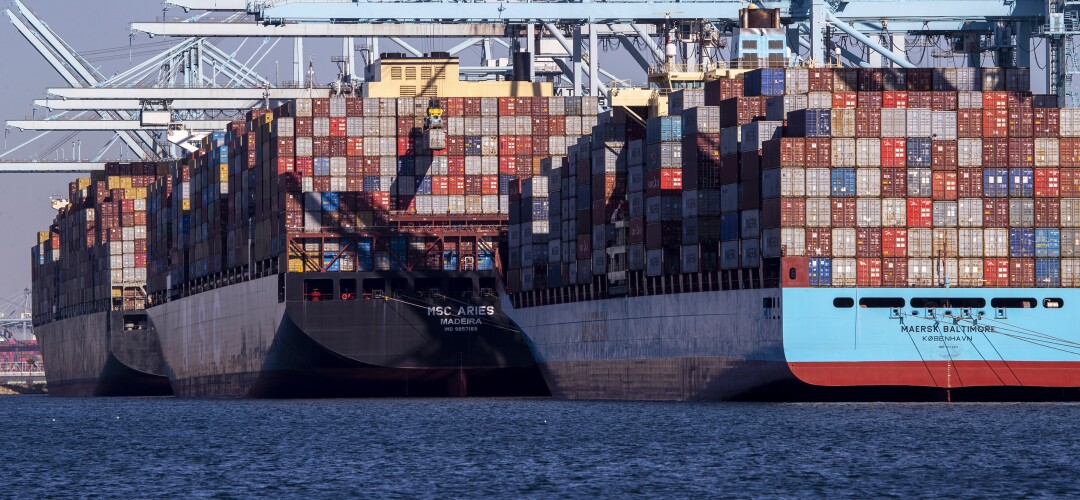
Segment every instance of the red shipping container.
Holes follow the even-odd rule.
[[[517,116],[517,106],[518,100],[513,97],[498,97],[498,108],[499,116]]]
[[[984,167],[990,167],[1005,168],[1009,167],[1009,147],[1008,139],[1002,138],[987,138],[982,141],[983,145],[982,155]]]
[[[448,195],[465,195],[465,178],[462,174],[457,176],[447,176],[448,186]]]
[[[313,167],[313,157],[296,157],[295,159],[294,170],[298,173],[302,175],[308,176],[312,175]]]
[[[930,91],[932,87],[933,74],[936,70],[932,68],[916,68],[906,70],[907,84],[908,91]]]
[[[580,259],[584,259],[591,258],[591,235],[580,235],[580,233],[577,237],[577,257]]]
[[[1007,92],[1001,91],[984,91],[982,96],[983,98],[983,109],[989,109],[1006,110],[1008,109],[1009,97]]]
[[[361,157],[348,157],[346,160],[346,172],[347,176],[363,177],[363,162]]]
[[[444,98],[444,107],[445,113],[449,116],[464,116],[464,98],[458,97]]]
[[[396,120],[397,135],[401,136],[404,135],[408,135],[412,134],[416,124],[414,117],[398,117]]]
[[[548,122],[548,133],[552,136],[561,136],[565,135],[565,125],[566,121],[564,116],[550,116],[547,118]]]
[[[519,97],[515,98],[516,102],[515,104],[517,108],[516,111],[518,116],[527,116],[532,114],[532,103],[533,99],[530,97]]]
[[[339,117],[337,118],[330,118],[329,121],[330,126],[329,135],[332,137],[347,137],[347,118]]]
[[[805,198],[799,198],[783,197],[780,202],[780,222],[782,227],[793,227],[800,228],[805,226],[805,209],[806,205]]]
[[[782,138],[778,141],[768,141],[773,144],[776,144],[779,154],[779,162],[777,166],[785,167],[794,166],[803,166],[806,156],[805,149],[806,143],[805,139],[799,138]]]
[[[1008,135],[1011,137],[1033,137],[1033,128],[1034,112],[1032,108],[1028,107],[1021,107],[1019,108],[1010,108],[1008,112]]]
[[[806,255],[810,257],[831,257],[832,253],[831,242],[832,244],[832,233],[830,228],[823,228],[813,227],[811,228],[806,228]]]
[[[471,117],[478,117],[482,116],[482,106],[480,97],[468,97],[464,98],[464,116]]]
[[[932,95],[931,109],[935,111],[954,111],[958,109],[958,94],[955,92],[933,92]]]
[[[923,228],[927,228],[932,227],[933,217],[933,203],[932,199],[926,198],[908,198],[906,214],[908,227]]]
[[[464,191],[466,195],[483,195],[483,180],[481,176],[471,175],[466,175],[464,178]]]
[[[906,138],[882,138],[880,143],[881,151],[881,161],[882,167],[906,167]]]
[[[805,154],[806,166],[822,168],[831,167],[831,140],[828,138],[807,138],[805,146]]]
[[[448,156],[447,161],[448,171],[448,175],[452,177],[455,176],[461,176],[465,175],[465,156]]]
[[[987,227],[1002,228],[1009,227],[1010,210],[1009,199],[1005,198],[994,198],[988,197],[983,199],[983,226]]]
[[[531,136],[514,136],[514,140],[516,141],[516,147],[517,155],[533,155],[532,146],[533,142]]]
[[[1031,288],[1035,286],[1035,268],[1034,259],[1020,258],[1011,258],[1009,268],[1009,286],[1016,288]]]
[[[906,91],[884,91],[882,94],[882,107],[885,108],[891,109],[908,108],[908,96]]]
[[[1034,168],[1034,197],[1060,197],[1060,177],[1058,168]]]
[[[928,109],[932,107],[933,95],[937,92],[919,91],[917,92],[909,92],[907,98],[908,108],[919,108]]]
[[[1057,198],[1036,198],[1034,201],[1034,222],[1036,227],[1056,227],[1060,225],[1060,200]]]
[[[1008,164],[1009,167],[1029,167],[1034,165],[1034,143],[1033,139],[1027,138],[1010,138],[1008,141],[1008,149],[1009,153]]]
[[[361,157],[364,153],[364,138],[360,137],[348,137],[346,143],[346,154],[350,157]]]
[[[956,141],[943,141],[932,141],[932,168],[935,170],[955,170],[958,165],[958,145]]]
[[[448,135],[446,138],[446,150],[448,156],[463,156],[465,153],[464,140],[464,136],[454,136]]]
[[[511,156],[499,156],[499,173],[503,175],[516,175],[517,171],[517,157]]]
[[[289,172],[295,172],[295,157],[279,157],[277,160],[277,173],[280,175]]]
[[[957,173],[957,186],[958,196],[964,198],[978,198],[983,196],[983,172],[981,168],[960,168]]]
[[[533,159],[534,158],[527,156],[518,156],[516,162],[517,169],[516,174],[519,178],[524,178],[531,177],[535,175],[539,175],[539,167],[538,169],[539,157],[536,162],[535,169]],[[582,178],[588,178],[588,176],[583,175]]]
[[[416,151],[415,142],[411,136],[407,135],[399,135],[396,139],[396,150],[398,156],[408,156],[415,155]]]
[[[936,171],[932,173],[932,194],[933,200],[942,201],[957,200],[957,172]]]
[[[881,168],[881,197],[907,197],[906,168]]]
[[[957,110],[957,136],[960,138],[981,138],[983,128],[982,109],[965,108]]]
[[[903,228],[884,228],[882,231],[882,256],[887,257],[907,257],[907,230]]]
[[[908,283],[908,261],[904,258],[886,258],[882,260],[882,280],[883,286],[890,287],[906,287]]]
[[[880,257],[882,252],[882,233],[880,228],[860,228],[856,230],[856,257]]]
[[[549,156],[549,145],[550,143],[549,138],[546,134],[542,136],[536,135],[531,136],[531,154],[538,156],[545,157]],[[564,154],[565,152],[552,152],[555,154]]]
[[[487,175],[482,177],[482,195],[495,195],[499,194],[499,177],[496,175]]]
[[[1008,109],[983,109],[983,137],[1007,137],[1009,128],[1008,125]]]
[[[842,108],[849,109],[858,107],[858,94],[855,92],[845,91],[847,92],[833,92],[832,105],[833,108]],[[831,83],[831,75],[830,77],[830,85]]]
[[[875,138],[880,136],[881,132],[881,116],[879,110],[871,108],[860,108],[856,110],[856,137],[867,138]]]
[[[857,268],[857,285],[861,287],[879,287],[883,286],[882,277],[882,261],[878,258],[858,258],[856,262]]]
[[[549,117],[545,115],[543,116],[538,116],[534,115],[531,120],[532,124],[531,127],[532,127],[531,131],[533,136],[546,136],[550,134],[549,129]]]
[[[1061,138],[1059,141],[1059,159],[1061,167],[1080,167],[1080,138]]]
[[[446,195],[450,194],[449,181],[449,176],[431,176],[431,185],[432,195]]]
[[[1033,131],[1032,135],[1035,137],[1059,137],[1059,129],[1060,113],[1058,108],[1035,108],[1033,111]]]
[[[1005,258],[986,258],[984,261],[984,270],[983,275],[985,287],[1009,287],[1009,269],[1010,271],[1009,259]]]
[[[848,228],[856,226],[857,217],[856,206],[856,198],[831,198],[831,225],[834,227],[844,227]]]
[[[1061,168],[1059,171],[1059,188],[1061,197],[1080,197],[1080,169],[1070,168]]]
[[[498,138],[499,148],[499,156],[514,156],[518,154],[518,142],[516,136],[503,135]],[[502,101],[505,98],[500,98],[500,106]]]
[[[365,156],[363,159],[363,175],[368,176],[376,176],[381,175],[380,161],[380,157],[376,156]]]
[[[883,100],[882,92],[865,92],[861,91],[857,93],[858,104],[858,108],[878,109],[882,108]]]

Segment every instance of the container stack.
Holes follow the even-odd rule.
[[[64,318],[91,312],[113,310],[138,310],[146,307],[147,261],[147,189],[161,174],[159,166],[152,163],[107,163],[104,171],[69,183],[69,204],[60,210],[47,237],[42,233],[34,254],[35,264],[35,294],[41,294],[34,321]]]
[[[524,291],[533,290],[536,286],[545,287],[547,275],[549,232],[549,202],[548,177],[536,176],[513,182],[510,191],[509,246],[512,257],[509,262],[510,270],[520,276],[520,289]],[[544,161],[549,163],[553,160],[549,158]]]

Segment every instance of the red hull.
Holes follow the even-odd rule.
[[[949,388],[999,386],[1032,387],[1080,387],[1080,362],[982,361],[927,361],[899,361],[895,362],[788,362],[790,369],[802,382],[822,386],[907,386]]]

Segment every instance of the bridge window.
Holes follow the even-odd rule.
[[[839,308],[852,308],[854,305],[854,299],[847,297],[838,297],[833,299],[833,303],[834,307]]]
[[[334,287],[332,279],[308,279],[304,281],[304,301],[329,301],[334,299]]]
[[[982,298],[923,298],[917,297],[911,299],[911,306],[917,308],[930,308],[943,307],[948,308],[952,307],[961,308],[982,308],[986,306],[986,301]]]
[[[1035,298],[993,298],[990,305],[994,308],[1018,308],[1023,309],[1036,307],[1037,301]]]
[[[905,300],[902,298],[876,297],[867,297],[859,299],[859,306],[862,308],[901,308],[905,306]]]
[[[1063,300],[1059,298],[1046,298],[1043,302],[1043,307],[1046,308],[1058,309],[1063,307]]]

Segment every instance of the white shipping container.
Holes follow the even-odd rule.
[[[983,276],[983,259],[962,258],[958,260],[958,280],[957,285],[963,287],[981,287],[984,285]]]
[[[1080,258],[1080,230],[1076,229],[1061,229],[1060,233],[1061,247],[1061,257],[1069,257]]]
[[[934,227],[957,227],[957,202],[947,201],[933,201],[933,212],[932,221]]]
[[[498,171],[499,167],[499,160],[497,156],[481,156],[481,175],[499,175]]]
[[[933,234],[931,229],[925,228],[909,228],[907,238],[908,257],[933,257]]]
[[[1063,258],[1060,263],[1061,283],[1061,287],[1076,287],[1080,286],[1080,259],[1070,258]]]
[[[881,118],[881,137],[905,137],[907,133],[907,109],[883,109],[880,110]]]
[[[806,94],[809,90],[809,79],[808,70],[803,68],[789,68],[785,70],[785,94]]]
[[[906,171],[907,177],[907,193],[909,197],[928,197],[932,196],[932,171],[929,169],[910,169]]]
[[[807,95],[807,108],[812,109],[817,109],[832,108],[833,96],[831,92],[809,92]]]
[[[1059,128],[1061,137],[1080,137],[1080,108],[1060,108],[1060,119]]]
[[[742,238],[750,238],[755,239],[760,237],[760,229],[761,225],[760,216],[760,210],[743,210],[740,214],[740,234]]]
[[[757,239],[743,239],[740,244],[741,252],[741,265],[745,268],[757,268],[760,264],[760,241]]]
[[[907,203],[905,198],[884,198],[881,203],[882,209],[882,219],[881,223],[883,227],[905,227],[907,223],[906,209]]]
[[[1034,165],[1037,167],[1058,167],[1060,164],[1060,155],[1059,142],[1057,138],[1034,138]]]
[[[880,174],[880,168],[860,168],[856,170],[856,195],[872,197],[880,196],[880,187],[881,183]]]
[[[833,258],[831,262],[832,286],[837,287],[851,287],[857,285],[857,263],[856,259],[850,258]]]
[[[958,230],[959,252],[959,257],[983,257],[984,251],[983,229],[977,229],[965,228]]]
[[[1034,227],[1034,199],[1009,199],[1009,205],[1010,227]],[[1064,215],[1062,212],[1062,223],[1064,226]]]
[[[922,258],[909,258],[907,263],[908,267],[908,286],[930,287],[935,285],[934,280],[934,259]]]
[[[831,171],[827,168],[806,168],[805,195],[809,197],[827,197],[831,195]]]
[[[1061,226],[1064,227],[1075,228],[1080,227],[1080,198],[1062,198],[1060,202],[1060,218]]]
[[[856,140],[852,138],[834,138],[831,140],[832,154],[831,152],[832,167],[853,167],[857,165],[857,151]]]
[[[880,198],[857,198],[856,205],[857,227],[880,227],[882,219],[882,207]]]
[[[962,109],[975,109],[982,108],[983,99],[982,92],[975,91],[973,92],[958,92],[958,107]]]
[[[790,196],[801,197],[806,195],[806,188],[805,184],[806,174],[806,169],[799,167],[788,167],[780,169],[781,181],[781,196]]]
[[[856,238],[857,230],[854,228],[832,228],[832,257],[856,257]]]
[[[943,255],[947,257],[956,257],[958,254],[958,231],[954,228],[932,228],[933,236],[933,256],[939,256]]]
[[[805,206],[805,218],[807,227],[831,227],[831,200],[828,198],[819,198],[807,198]]]
[[[987,228],[983,230],[983,237],[984,245],[983,252],[985,257],[1009,257],[1009,234],[1008,229],[1002,228]]]
[[[780,231],[780,243],[783,255],[793,257],[806,255],[806,249],[805,230],[802,228],[782,228]],[[722,246],[730,242],[723,242]]]
[[[973,138],[962,138],[958,140],[958,166],[963,167],[982,167],[982,139]]]
[[[932,116],[932,137],[936,140],[957,140],[957,113],[954,111],[933,111]]]
[[[933,133],[932,120],[932,110],[924,108],[907,108],[906,113],[907,137],[918,137],[927,138],[931,137]]]
[[[700,247],[697,245],[684,245],[682,248],[682,258],[680,264],[680,271],[683,273],[694,273],[699,272],[700,268],[699,263]]]
[[[876,138],[858,138],[856,141],[856,165],[859,167],[880,167],[881,163],[881,148],[880,139]]]
[[[982,227],[983,221],[983,204],[981,198],[963,198],[958,200],[958,225],[961,227]]]

